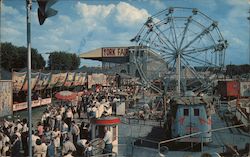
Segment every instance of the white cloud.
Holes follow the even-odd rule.
[[[87,24],[92,26],[90,27],[96,27],[100,25],[100,24],[104,24],[108,22],[106,21],[112,21],[110,22],[114,24],[118,23],[121,26],[133,27],[134,26],[141,23],[146,20],[149,15],[147,11],[144,9],[139,9],[125,2],[121,2],[115,5],[114,4],[104,5],[90,5],[83,3],[79,2],[76,4],[76,8],[79,15],[83,18],[86,23]]]
[[[114,4],[104,5],[88,5],[84,3],[78,2],[76,5],[76,9],[78,14],[83,18],[85,23],[91,27],[96,27],[99,25],[97,24],[106,20],[106,19],[110,14],[112,10],[115,6]]]
[[[59,15],[59,21],[60,19],[62,23],[71,23],[72,22],[70,18],[71,17],[69,17],[65,15]]]
[[[132,26],[140,24],[146,20],[148,18],[149,14],[145,9],[139,9],[129,4],[124,2],[120,2],[117,6],[116,8],[117,12],[116,19],[118,23],[127,26]]]
[[[6,36],[17,37],[22,35],[22,32],[20,32],[17,30],[10,27],[4,27],[3,29],[2,27],[3,35],[4,36]]]
[[[16,15],[19,14],[18,10],[12,7],[8,6],[7,6],[4,4],[2,4],[2,10],[1,10],[3,13],[4,14]]]
[[[84,17],[88,18],[90,17],[94,17],[105,18],[110,14],[111,10],[115,7],[114,4],[104,5],[86,5],[88,4],[78,2],[76,6],[78,13]]]

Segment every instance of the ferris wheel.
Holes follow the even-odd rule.
[[[134,52],[134,61],[141,77],[144,83],[148,86],[162,92],[160,88],[153,83],[156,80],[162,80],[167,91],[173,91],[180,93],[190,90],[195,91],[195,90],[205,88],[209,86],[209,78],[214,71],[219,70],[224,66],[225,52],[228,45],[227,40],[224,39],[218,27],[218,23],[202,12],[195,8],[170,7],[148,18],[138,33],[131,41],[136,42],[138,49],[142,49],[150,54],[146,57],[142,57]]]

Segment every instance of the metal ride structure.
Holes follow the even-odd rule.
[[[147,19],[143,26],[135,37],[130,42],[136,42],[138,48],[134,55],[134,61],[145,86],[152,88],[161,93],[164,91],[152,83],[156,80],[160,80],[163,82],[165,91],[180,94],[188,90],[195,91],[201,91],[206,89],[211,85],[209,79],[212,79],[210,72],[214,72],[220,70],[224,67],[225,51],[228,46],[227,40],[224,39],[218,27],[218,23],[208,16],[195,8],[174,7],[170,7],[155,14]],[[138,54],[141,48],[145,50],[140,52],[140,53],[148,51],[153,57]],[[163,60],[165,64],[160,64]]]

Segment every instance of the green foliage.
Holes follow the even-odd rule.
[[[27,67],[27,48],[25,47],[18,47],[14,45],[11,44],[13,43],[4,42],[6,43],[2,43],[1,48],[1,66],[5,69],[9,71],[10,71],[13,69],[19,69],[17,70],[23,69]],[[31,49],[32,55],[32,69],[36,70],[43,69],[45,66],[45,61],[41,54],[38,53],[37,49],[33,49],[33,48]]]
[[[65,52],[61,51],[53,51],[55,52],[50,52],[49,61],[49,66],[48,68],[52,70],[74,70],[78,69],[78,68],[80,64],[80,58],[75,54]]]

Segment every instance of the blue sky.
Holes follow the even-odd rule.
[[[108,46],[124,46],[135,45],[130,41],[137,33],[148,17],[158,12],[171,6],[177,6],[197,8],[202,12],[208,15],[213,19],[219,22],[219,28],[224,38],[229,41],[229,46],[226,52],[226,64],[247,64],[249,52],[249,22],[247,19],[250,6],[248,0],[158,0],[130,0],[126,1],[110,0],[59,0],[52,8],[58,10],[58,14],[54,17],[48,18],[42,26],[40,26],[37,17],[37,3],[33,1],[32,10],[32,47],[38,49],[39,53],[42,53],[45,59],[49,56],[43,53],[54,51],[66,51],[78,54],[101,47]],[[26,46],[26,15],[25,0],[3,0],[2,11],[2,26],[1,30],[2,36],[1,42],[7,41],[19,46]],[[82,60],[82,65],[87,65],[89,66],[101,64],[97,62],[86,60]]]

